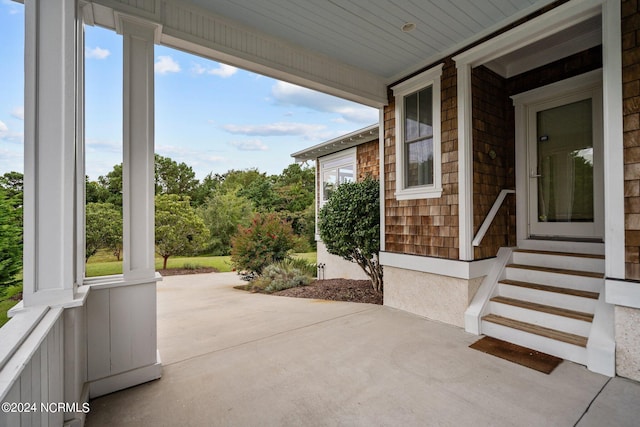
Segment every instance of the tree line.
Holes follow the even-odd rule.
[[[231,251],[231,241],[240,226],[247,226],[255,215],[272,213],[290,224],[294,231],[296,242],[294,250],[302,252],[315,250],[314,200],[315,182],[315,170],[292,163],[278,175],[268,175],[254,168],[243,170],[230,170],[223,174],[211,173],[199,181],[191,167],[184,163],[156,154],[155,159],[156,227],[156,251],[166,260],[169,256],[201,254],[216,255],[229,255]],[[122,165],[118,164],[108,173],[94,181],[87,180],[87,258],[104,248],[112,250],[115,257],[119,258],[122,245],[121,215],[122,203]]]
[[[315,169],[292,164],[277,175],[268,175],[255,168],[240,170],[230,170],[223,174],[211,173],[199,181],[191,167],[184,163],[156,154],[155,158],[156,252],[166,260],[173,255],[230,255],[231,241],[238,231],[238,226],[248,226],[257,214],[275,216],[290,225],[294,234],[294,251],[307,252],[315,250],[315,211],[314,207]],[[86,261],[101,249],[107,249],[113,253],[115,259],[120,259],[122,254],[122,164],[117,164],[109,173],[94,180],[86,179]],[[17,271],[21,270],[22,234],[22,173],[10,172],[0,177],[0,256],[0,271],[8,271],[9,259],[19,258]]]

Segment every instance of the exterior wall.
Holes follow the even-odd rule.
[[[472,70],[473,144],[473,197],[474,231],[478,230],[502,189],[515,189],[515,142],[513,106],[506,90],[507,80],[482,66]],[[480,259],[494,257],[500,247],[515,245],[516,239],[515,197],[509,196],[505,201],[479,247],[474,247],[474,259]]]
[[[379,170],[380,166],[379,155],[379,144],[378,139],[376,139],[357,146],[356,151],[357,149],[357,172],[358,182],[364,179],[368,176],[377,179],[379,178]]]
[[[640,310],[628,307],[615,306],[615,330],[616,352],[616,373],[621,376],[640,381],[640,356],[637,351],[640,349],[640,331],[637,326],[640,324]]]
[[[334,255],[328,253],[326,247],[322,241],[318,239],[317,246],[317,261],[318,265],[324,264],[324,268],[318,272],[318,279],[330,279],[341,278],[357,280],[369,280],[369,278],[359,266],[355,263],[347,261],[338,256]]]
[[[636,0],[623,1],[621,6],[623,106],[623,123],[625,222],[625,275],[628,280],[640,281],[640,6]],[[615,306],[616,356],[616,374],[640,381],[640,332],[637,327],[640,321],[640,308]]]
[[[317,265],[324,264],[323,276],[318,279],[325,279],[342,278],[356,280],[369,280],[369,278],[356,263],[349,262],[337,256],[328,253],[325,244],[317,237]],[[375,179],[379,179],[379,169],[380,165],[379,156],[379,143],[377,138],[368,142],[361,144],[356,147],[356,171],[358,182],[369,176]],[[316,209],[319,210],[320,206],[320,192],[322,189],[320,165],[320,159],[316,160]]]
[[[626,278],[632,280],[640,280],[640,36],[638,32],[640,28],[640,12],[636,1],[622,1],[622,22],[623,100],[624,162],[625,228],[625,268]]]
[[[464,327],[464,313],[484,278],[477,278],[468,280],[392,267],[385,266],[384,305],[406,311],[435,320],[461,327]]]
[[[389,103],[384,110],[384,149],[385,205],[385,241],[386,251],[390,252],[453,259],[458,259],[459,248],[458,233],[458,172],[457,113],[457,85],[455,65],[451,59],[447,59],[444,64],[441,80],[441,128],[442,182],[443,192],[440,198],[408,200],[395,200],[396,182],[395,121],[394,113],[395,105],[393,95],[389,95]]]

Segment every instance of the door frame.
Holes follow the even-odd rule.
[[[599,130],[599,136],[594,135],[594,157],[603,155],[602,144],[603,123],[602,118],[602,70],[600,69],[512,96],[515,109],[516,197],[516,210],[517,238],[519,247],[528,247],[535,246],[535,241],[547,242],[551,240],[557,240],[553,245],[555,250],[577,250],[576,246],[591,246],[594,242],[581,242],[577,239],[565,238],[555,239],[550,236],[548,241],[541,237],[532,239],[530,233],[530,219],[529,198],[531,181],[530,177],[528,148],[530,107],[537,106],[552,101],[566,98],[568,103],[581,93],[592,91],[594,95],[593,109],[594,113],[594,129]],[[601,156],[600,161],[594,163],[594,177],[600,176],[594,180],[594,198],[598,192],[602,195],[604,186],[603,160]],[[601,195],[600,202],[594,206],[599,235],[604,236],[604,199]],[[598,139],[599,149],[595,147]]]

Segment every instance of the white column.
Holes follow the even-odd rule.
[[[153,279],[155,274],[154,249],[155,245],[154,222],[154,39],[157,26],[122,15],[118,15],[117,29],[123,36],[124,49],[123,70],[124,107],[123,112],[123,234],[123,272],[125,280]]]
[[[458,192],[459,208],[458,212],[459,218],[459,260],[469,261],[474,259],[472,243],[473,237],[473,151],[472,128],[472,98],[471,65],[467,63],[458,63],[457,68],[457,92],[458,114]]]
[[[77,82],[76,71],[77,48],[76,27],[76,0],[25,0],[25,170],[24,227],[24,306],[62,303],[73,299],[76,287],[75,225],[76,221],[75,199],[76,193],[77,100],[76,95]]]
[[[625,224],[624,207],[623,110],[622,81],[622,58],[620,18],[620,2],[616,0],[608,0],[603,3],[602,14],[603,42],[603,120],[605,124],[603,137],[604,149],[604,163],[605,189],[604,193],[605,219],[605,255],[606,263],[605,274],[607,278],[618,279],[625,279]]]

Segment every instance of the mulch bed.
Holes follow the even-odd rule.
[[[190,269],[161,269],[157,271],[163,276],[183,275],[219,272],[217,268],[201,267],[202,268]]]
[[[304,298],[329,300],[376,304],[383,305],[383,297],[382,293],[375,292],[369,280],[328,279],[325,280],[315,280],[308,285],[284,290],[271,294],[273,295]]]

